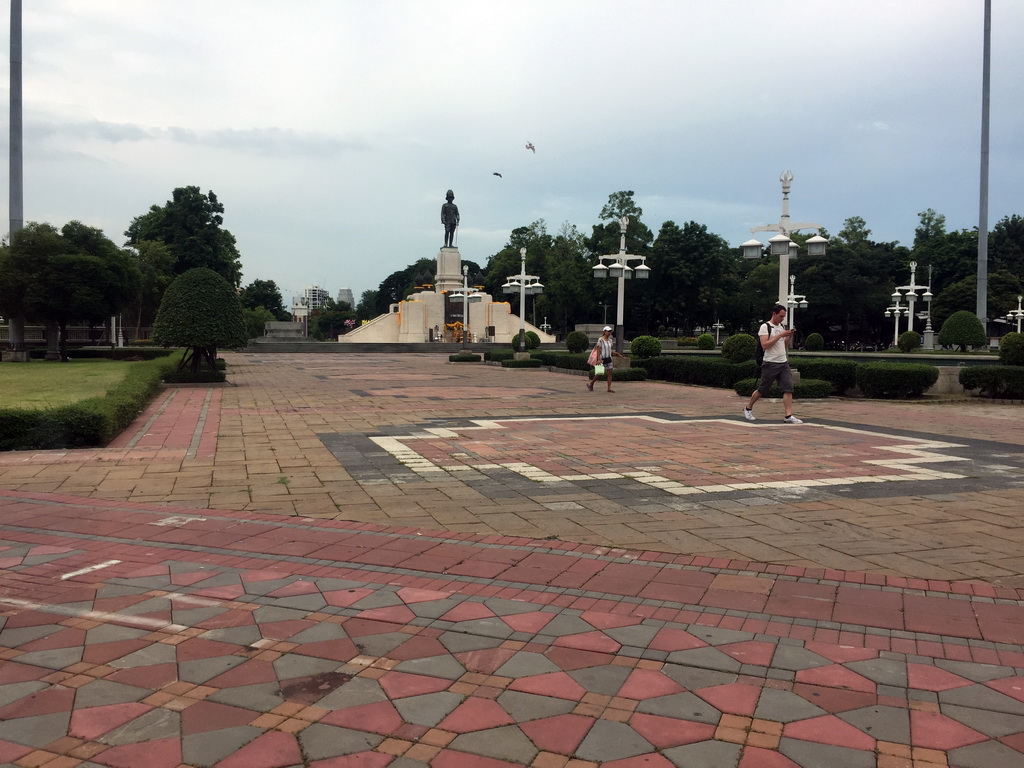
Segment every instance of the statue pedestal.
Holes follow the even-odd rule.
[[[22,351],[4,350],[0,354],[0,359],[3,362],[22,362],[26,363],[30,361],[29,352],[26,350]]]
[[[463,284],[463,276],[461,270],[461,255],[457,247],[442,247],[436,259],[437,263],[437,268],[434,280],[434,293],[439,293],[447,291],[461,291]]]

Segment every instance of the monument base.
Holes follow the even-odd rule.
[[[29,352],[26,350],[21,351],[9,350],[3,350],[0,354],[0,361],[5,362],[22,362],[27,363],[30,359]]]

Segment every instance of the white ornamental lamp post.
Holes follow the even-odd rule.
[[[782,184],[783,199],[781,220],[776,224],[752,228],[750,233],[765,232],[777,232],[778,234],[769,240],[770,254],[779,257],[778,305],[786,306],[789,284],[789,261],[797,255],[799,247],[788,237],[793,233],[803,229],[821,230],[822,225],[811,223],[795,223],[790,221],[789,210],[789,195],[793,174],[786,169],[779,177]],[[807,240],[807,256],[824,256],[827,248],[827,239],[817,234]],[[744,258],[753,259],[760,258],[763,254],[763,244],[754,238],[743,243],[741,247]]]
[[[464,264],[462,268],[463,276],[463,288],[462,293],[456,293],[451,295],[450,299],[459,301],[463,303],[463,318],[464,322],[463,333],[463,349],[467,349],[467,344],[471,341],[470,334],[470,304],[479,302],[483,299],[476,290],[470,291],[468,287],[468,265]]]
[[[1016,321],[1016,332],[1020,334],[1022,326],[1022,318],[1024,318],[1024,308],[1022,308],[1022,300],[1024,300],[1024,296],[1018,295],[1017,297],[1018,305],[1016,309],[1008,312],[1007,316],[1007,320],[1011,322]]]
[[[908,319],[907,330],[913,330],[914,319],[920,315],[915,314],[914,307],[918,297],[917,292],[923,290],[925,291],[921,298],[927,303],[927,311],[920,316],[926,318],[926,338],[923,347],[933,349],[933,334],[930,324],[930,303],[933,295],[930,290],[931,276],[931,267],[929,267],[929,283],[926,285],[916,284],[916,274],[917,262],[912,260],[909,264],[911,272],[910,283],[902,286],[897,286],[893,296],[894,301],[898,304],[900,291],[904,292],[908,306],[906,313]]]
[[[786,299],[787,312],[789,317],[789,328],[794,334],[794,339],[796,330],[795,321],[795,312],[796,308],[805,309],[809,306],[805,295],[799,294],[795,294],[795,276],[790,274],[789,281],[789,292]]]
[[[626,232],[630,219],[624,215],[619,221],[620,231],[620,253],[598,257],[599,261],[593,268],[593,277],[598,278],[618,278],[615,336],[616,340],[616,351],[622,354],[624,331],[623,327],[624,319],[624,281],[635,277],[639,279],[649,279],[650,268],[646,266],[646,257],[628,254],[626,250]],[[636,267],[629,267],[629,261],[639,262]],[[606,267],[605,261],[609,262]]]
[[[719,344],[719,337],[720,331],[725,327],[717,318],[715,322],[711,327],[715,330],[715,340],[716,348]]]
[[[884,315],[887,318],[893,315],[894,319],[894,334],[892,346],[897,346],[899,333],[899,317],[908,310],[900,304],[901,296],[897,290],[892,296],[894,304],[886,309]]]
[[[539,327],[545,334],[549,334],[551,328],[550,324],[548,324],[546,315],[542,323]]]
[[[519,317],[520,321],[519,338],[519,352],[526,352],[525,335],[525,296],[541,294],[544,288],[538,276],[527,275],[525,266],[526,258],[526,247],[520,248],[521,264],[520,274],[507,277],[506,282],[502,287],[506,294],[519,293],[520,299]]]

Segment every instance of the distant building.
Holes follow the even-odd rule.
[[[350,288],[340,288],[337,295],[337,303],[347,303],[350,308],[354,310],[356,306],[353,293]]]
[[[307,285],[302,296],[293,297],[292,304],[290,310],[293,320],[300,321],[308,317],[310,313],[319,309],[324,306],[330,297],[329,292],[321,287],[314,285]]]

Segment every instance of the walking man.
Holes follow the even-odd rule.
[[[760,326],[758,336],[764,355],[759,383],[742,413],[748,421],[755,421],[752,409],[758,400],[769,393],[773,382],[778,381],[779,387],[782,393],[785,412],[784,422],[790,424],[799,424],[804,422],[792,415],[793,383],[787,355],[787,351],[794,331],[786,329],[783,325],[788,310],[780,304],[774,304],[771,319]]]

